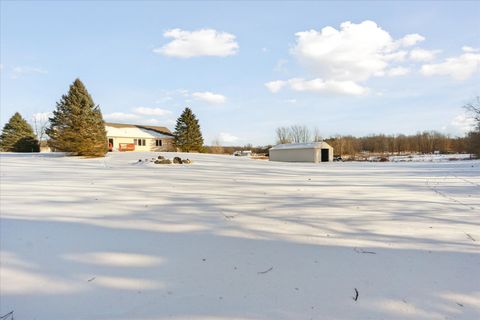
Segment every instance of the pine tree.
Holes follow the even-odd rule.
[[[98,156],[104,156],[108,150],[105,125],[99,106],[94,104],[92,99],[84,85],[79,79],[76,79],[70,87],[68,93],[62,97],[56,105],[56,109],[53,113],[53,117],[49,119],[50,123],[50,127],[46,129],[46,134],[50,137],[49,144],[53,149],[70,153],[74,155],[97,157]]]
[[[39,152],[39,145],[32,128],[22,116],[17,112],[10,119],[5,125],[0,136],[0,148],[2,151],[19,152]]]
[[[203,139],[202,135],[198,121],[190,108],[186,108],[181,115],[177,120],[175,131],[175,145],[183,151],[185,152],[196,151],[200,151],[203,145]]]

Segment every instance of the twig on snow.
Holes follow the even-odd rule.
[[[359,293],[356,287],[355,289],[354,287],[355,295],[353,298],[354,301],[357,301],[359,296]]]
[[[467,237],[470,239],[475,242],[476,241],[471,235],[466,233]]]
[[[228,215],[223,213],[223,210],[221,213],[224,217],[225,219],[229,220],[235,218],[237,215],[238,217],[238,214],[232,215]]]
[[[371,251],[367,251],[363,249],[358,248],[354,248],[354,251],[358,253],[367,254],[376,254],[376,252]]]
[[[95,277],[93,277],[91,278],[86,281],[91,282],[97,278]]]
[[[265,274],[273,270],[273,266],[268,269],[264,271],[256,272],[259,274]]]
[[[0,316],[0,320],[8,320],[8,317],[12,317],[9,319],[13,320],[13,315],[14,311],[13,310],[8,313],[2,316]]]

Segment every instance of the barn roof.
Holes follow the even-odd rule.
[[[141,125],[129,124],[109,123],[105,123],[107,134],[107,136],[112,137],[119,137],[142,138],[171,138],[174,136],[169,129],[165,127],[157,126]]]
[[[332,148],[328,143],[324,142],[313,142],[311,143],[300,143],[280,144],[275,146],[270,149],[271,150],[276,150],[295,149],[315,149],[328,148]]]

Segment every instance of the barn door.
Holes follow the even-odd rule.
[[[328,162],[329,160],[329,149],[321,149],[321,162]]]

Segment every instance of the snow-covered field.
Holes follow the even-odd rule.
[[[230,156],[200,155],[180,155],[195,160],[191,165],[134,164],[138,158],[150,158],[153,154],[117,153],[102,159],[56,157],[52,154],[23,155],[1,154],[1,219],[0,316],[13,310],[16,319],[316,319],[480,319],[480,161],[460,161],[437,163],[368,163],[348,162],[316,164],[277,163]]]

